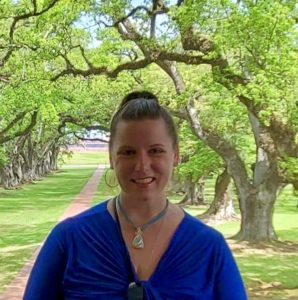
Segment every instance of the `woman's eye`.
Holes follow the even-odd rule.
[[[132,150],[121,150],[123,151],[119,151],[118,154],[126,156],[130,156],[134,154],[134,151]]]
[[[164,150],[159,148],[155,148],[153,149],[152,149],[149,151],[153,154],[160,154],[164,152]]]

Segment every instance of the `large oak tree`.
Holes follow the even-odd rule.
[[[66,76],[84,78],[101,75],[111,79],[125,75],[123,79],[132,78],[136,81],[129,87],[144,86],[158,92],[167,105],[176,110],[177,115],[189,121],[194,134],[221,157],[236,186],[242,215],[241,226],[236,238],[257,241],[268,241],[276,238],[272,222],[273,211],[278,189],[285,183],[297,184],[297,157],[298,147],[296,142],[297,122],[297,111],[294,87],[297,83],[297,69],[293,63],[297,58],[295,1],[187,1],[145,1],[144,5],[136,6],[133,1],[114,0],[100,1],[71,1],[61,0],[42,4],[38,1],[7,2],[14,8],[17,15],[11,19],[9,34],[5,41],[10,48],[3,51],[2,60],[6,66],[12,57],[11,50],[18,51],[16,45],[24,45],[33,52],[38,51],[46,66],[45,75],[55,83],[63,81]],[[142,75],[154,63],[172,82],[173,89],[162,74],[149,84],[144,82],[148,77]],[[254,161],[246,154],[243,140],[254,145]],[[11,74],[5,70],[1,77],[5,83]],[[24,21],[29,14],[28,24]],[[29,26],[34,18],[34,26]]]

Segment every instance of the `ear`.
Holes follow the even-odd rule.
[[[113,163],[111,151],[109,151],[109,158],[110,168],[113,169]]]
[[[174,159],[174,166],[178,165],[180,161],[180,155],[179,148],[178,144],[175,148]]]

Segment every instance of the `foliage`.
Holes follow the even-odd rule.
[[[180,138],[180,154],[182,162],[178,166],[176,171],[181,181],[191,178],[191,182],[198,182],[199,178],[210,175],[220,172],[220,169],[224,166],[219,156],[212,150],[204,145],[200,140],[196,139],[186,122],[183,122],[180,126],[179,134]]]
[[[282,173],[285,177],[285,182],[293,182],[297,181],[298,175],[298,158],[288,157],[283,157],[279,162],[279,166],[282,171],[283,169],[283,173]]]
[[[30,132],[33,140],[44,145],[36,148],[41,149],[48,143],[64,143],[76,133],[95,125],[107,130],[110,117],[122,96],[130,90],[145,88],[158,94],[162,102],[183,120],[189,120],[189,125],[206,146],[191,137],[190,146],[195,152],[185,154],[191,160],[179,170],[185,177],[190,173],[194,180],[201,174],[217,170],[221,165],[221,161],[225,161],[241,195],[256,195],[263,190],[274,177],[277,186],[294,179],[297,151],[297,88],[297,67],[293,62],[297,61],[297,9],[295,1],[242,1],[220,0],[202,1],[187,0],[174,3],[167,1],[146,1],[140,6],[132,1],[119,0],[103,1],[71,1],[67,0],[37,1],[3,1],[0,14],[0,140],[4,131],[5,143],[16,140],[18,136],[23,136],[34,112],[38,111],[38,118]],[[196,130],[189,114],[190,106],[196,111]],[[24,117],[14,123],[14,116],[23,113]]]

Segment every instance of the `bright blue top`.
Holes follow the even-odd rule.
[[[129,255],[123,240],[117,223],[107,210],[107,202],[104,202],[76,216],[63,221],[54,228],[48,237],[34,265],[23,300],[56,300],[60,299],[73,300],[77,299],[84,300],[98,299],[103,300],[125,300],[129,282],[139,282],[143,285],[147,300],[168,300],[173,299],[186,300],[247,300],[246,293],[237,267],[230,251],[222,235],[218,232],[186,213],[175,233],[167,249],[161,259],[156,269],[148,281],[139,281],[132,268]]]

